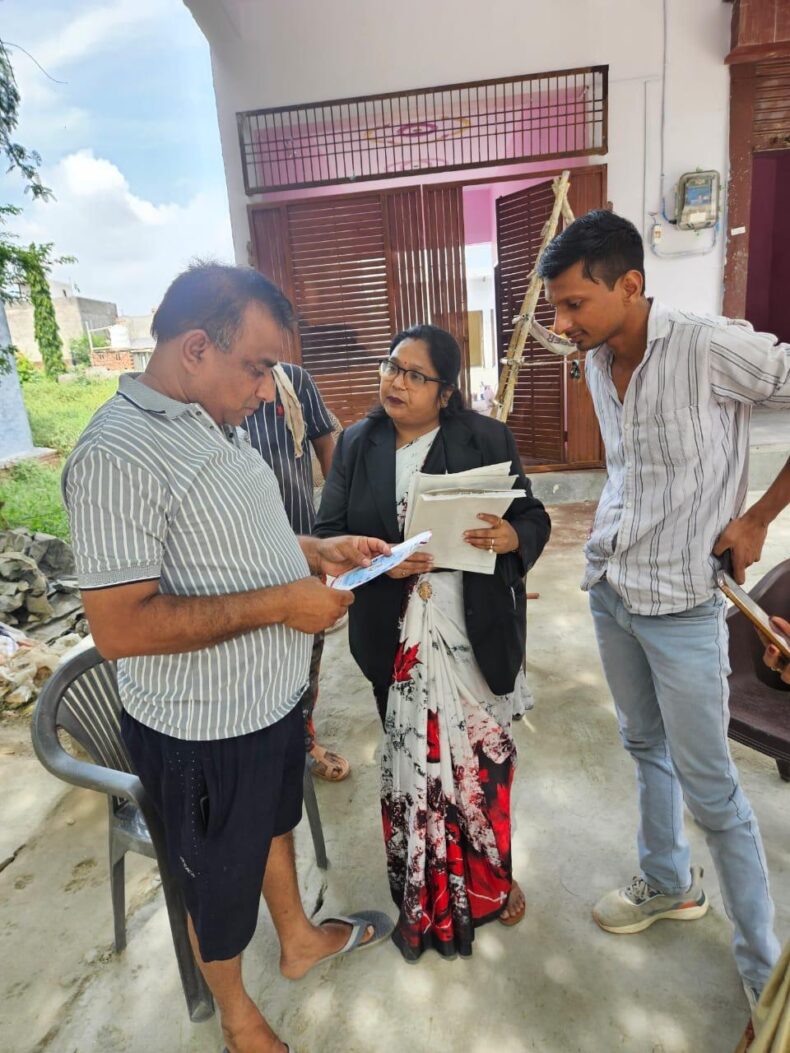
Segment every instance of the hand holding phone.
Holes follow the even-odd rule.
[[[723,568],[717,575],[717,585],[721,590],[744,614],[753,624],[766,643],[776,648],[785,661],[790,661],[790,641],[771,620],[769,616],[735,581]]]

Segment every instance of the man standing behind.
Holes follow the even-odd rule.
[[[354,599],[351,592],[328,589],[315,575],[341,572],[389,549],[381,540],[357,537],[323,541],[295,536],[288,522],[274,475],[238,428],[258,406],[285,327],[291,324],[291,306],[279,290],[254,270],[201,264],[175,278],[153,319],[156,348],[144,374],[122,376],[118,393],[95,414],[65,466],[63,481],[85,611],[98,648],[105,658],[118,660],[118,684],[123,706],[121,732],[134,766],[162,819],[169,860],[186,899],[193,950],[219,1009],[228,1053],[284,1053],[289,1048],[277,1038],[242,985],[241,956],[255,929],[262,890],[280,941],[280,971],[297,980],[320,960],[383,940],[393,928],[387,916],[374,911],[313,925],[304,912],[298,889],[291,832],[300,820],[304,764],[303,723],[298,703],[306,686],[312,637],[338,619]]]
[[[586,376],[605,444],[608,476],[585,551],[588,562],[582,588],[588,590],[602,664],[615,704],[623,743],[636,763],[640,812],[638,848],[641,871],[628,886],[603,896],[592,913],[599,926],[612,933],[634,933],[661,919],[694,920],[708,911],[700,867],[690,867],[690,850],[683,831],[683,797],[703,831],[716,866],[726,910],[734,926],[734,955],[750,1003],[759,995],[778,956],[765,858],[757,822],[744,794],[728,746],[728,673],[725,601],[715,586],[716,553],[730,549],[736,576],[759,557],[767,526],[790,500],[790,461],[764,497],[741,517],[748,476],[749,419],[752,405],[790,410],[790,348],[744,326],[677,311],[644,297],[644,246],[632,223],[608,211],[594,211],[576,220],[549,245],[539,265],[547,297],[556,309],[555,329],[586,352]]]
[[[301,536],[311,535],[315,520],[312,462],[307,442],[312,444],[325,479],[330,469],[334,448],[333,421],[310,374],[298,365],[272,362],[272,369],[262,383],[263,398],[258,408],[245,422],[252,446],[262,455],[276,474],[287,516],[295,533]],[[351,767],[346,759],[316,742],[313,714],[318,694],[320,666],[324,643],[324,633],[317,633],[314,639],[310,665],[309,683],[301,702],[305,728],[305,746],[313,774],[329,781],[341,781],[348,776]]]

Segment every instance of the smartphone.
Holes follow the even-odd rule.
[[[780,652],[785,660],[790,661],[790,640],[786,637],[771,623],[768,615],[731,576],[724,570],[720,570],[717,575],[717,584],[720,589],[746,616],[755,626]]]

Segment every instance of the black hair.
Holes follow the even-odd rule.
[[[389,348],[389,355],[393,354],[400,344],[406,340],[418,340],[425,343],[434,374],[443,381],[442,390],[452,389],[447,405],[440,409],[440,419],[463,415],[467,410],[459,386],[462,357],[461,350],[457,341],[449,332],[431,324],[415,324],[393,336]],[[387,414],[380,404],[372,410],[369,416],[378,418]]]
[[[552,280],[578,262],[582,262],[584,276],[591,281],[603,281],[611,290],[619,278],[629,270],[637,270],[641,275],[645,287],[644,250],[642,240],[635,226],[625,218],[607,210],[597,209],[579,217],[549,243],[540,261],[537,274],[544,279]]]
[[[193,329],[203,330],[211,341],[221,350],[228,351],[241,326],[245,309],[252,302],[259,303],[268,309],[277,324],[284,329],[291,329],[294,323],[294,311],[290,302],[276,285],[252,268],[223,265],[215,262],[198,260],[193,263],[171,283],[153,317],[150,334],[158,341],[167,341]]]

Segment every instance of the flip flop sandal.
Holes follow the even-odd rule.
[[[510,927],[518,924],[524,919],[526,912],[526,900],[521,910],[507,918],[499,916],[498,920],[502,925]]]
[[[346,916],[335,916],[323,919],[319,925],[324,925],[328,923],[344,923],[352,926],[352,930],[346,943],[340,950],[322,959],[320,964],[359,949],[364,949],[375,945],[387,939],[394,930],[394,924],[388,915],[379,911],[359,911]],[[364,940],[365,933],[369,927],[373,927],[373,934],[369,940]]]
[[[316,747],[323,750],[323,756],[319,758],[313,755],[312,751],[308,752],[308,766],[313,776],[331,782],[338,782],[343,781],[349,776],[351,768],[350,763],[344,758],[330,750],[320,747]]]

